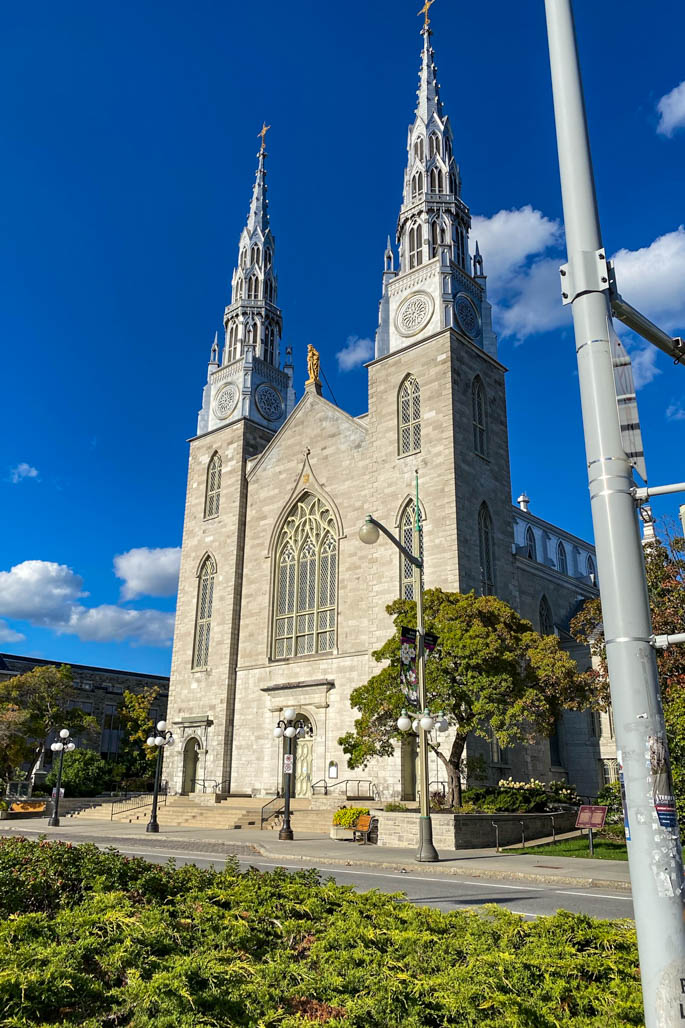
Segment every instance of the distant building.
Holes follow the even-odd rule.
[[[152,715],[156,721],[166,718],[169,689],[169,677],[69,663],[73,676],[73,684],[76,694],[70,705],[96,717],[99,727],[99,733],[93,743],[83,740],[82,745],[98,750],[106,760],[114,760],[118,753],[121,737],[119,711],[125,691],[139,693],[152,685],[159,690]],[[11,654],[0,653],[0,681],[20,675],[42,666],[59,666],[69,662],[49,660]],[[36,773],[39,777],[51,770],[53,754],[48,744],[42,761]]]

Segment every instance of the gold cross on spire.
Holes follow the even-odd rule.
[[[428,28],[430,20],[429,17],[429,9],[431,5],[436,1],[434,0],[425,0],[424,6],[422,8],[418,13],[418,17],[423,13],[425,18],[424,23],[424,28]]]
[[[265,122],[263,122],[262,130],[258,133],[258,137],[261,137],[261,151],[265,151],[265,138],[266,134],[271,127],[272,126],[267,126]],[[432,3],[435,0],[431,0]]]

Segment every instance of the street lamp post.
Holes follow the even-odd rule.
[[[59,734],[59,740],[51,744],[51,751],[60,753],[60,758],[57,779],[55,794],[55,800],[52,814],[48,821],[48,825],[52,827],[60,826],[59,809],[64,755],[65,751],[70,752],[75,749],[75,744],[70,737],[69,729],[63,728]]]
[[[174,745],[175,741],[173,734],[168,728],[165,721],[159,721],[156,726],[156,735],[150,735],[146,741],[149,747],[157,747],[157,755],[151,816],[146,828],[147,833],[159,833],[159,827],[157,816],[157,812],[163,754],[165,747]]]
[[[384,534],[412,565],[414,574],[414,593],[417,617],[417,668],[418,704],[421,715],[418,727],[419,745],[419,780],[420,798],[419,843],[416,858],[418,862],[435,862],[440,858],[433,844],[430,799],[428,793],[428,733],[423,726],[424,721],[431,720],[430,731],[434,726],[427,709],[425,679],[425,632],[423,620],[423,575],[424,565],[421,546],[422,528],[418,492],[418,473],[416,473],[416,492],[413,554],[381,523],[368,514],[359,531],[359,539],[366,544],[376,544],[380,533]]]
[[[283,772],[285,776],[284,813],[283,824],[278,835],[279,841],[293,841],[293,834],[290,821],[291,784],[293,775],[293,741],[297,736],[304,735],[306,728],[304,721],[296,721],[297,711],[293,708],[285,708],[283,719],[278,721],[273,731],[274,738],[279,739],[283,737],[287,738],[287,752],[284,756],[283,765]]]

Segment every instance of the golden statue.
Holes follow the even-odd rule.
[[[320,384],[319,372],[320,370],[320,356],[318,352],[311,343],[309,344],[307,354],[307,367],[309,376],[308,383]]]
[[[424,6],[422,8],[418,13],[418,17],[423,13],[425,17],[424,28],[428,28],[430,19],[429,18],[429,9],[431,5],[436,1],[434,0],[425,0]]]
[[[271,127],[272,126],[267,126],[265,122],[263,122],[263,126],[260,132],[258,133],[258,137],[261,137],[261,145],[260,152],[265,151],[265,138],[266,134]],[[431,1],[434,2],[434,0]]]

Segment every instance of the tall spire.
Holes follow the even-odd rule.
[[[266,179],[265,160],[268,155],[265,146],[265,136],[270,127],[264,121],[262,129],[258,135],[261,139],[261,145],[258,155],[258,165],[247,222],[247,228],[250,233],[258,227],[264,233],[269,225],[268,205]]]
[[[223,365],[229,364],[243,356],[249,347],[253,356],[278,367],[282,322],[281,312],[277,305],[277,280],[274,269],[275,242],[269,223],[265,162],[266,157],[265,136],[270,127],[265,122],[257,137],[261,138],[256,175],[246,224],[240,236],[238,263],[233,273],[231,303],[225,308],[224,323],[226,331]]]
[[[433,114],[435,114],[442,119],[442,105],[439,93],[439,85],[437,81],[437,69],[434,62],[434,52],[430,43],[432,32],[430,26],[429,9],[434,0],[427,0],[418,15],[425,14],[424,27],[420,30],[424,38],[421,65],[416,113],[427,124]]]

